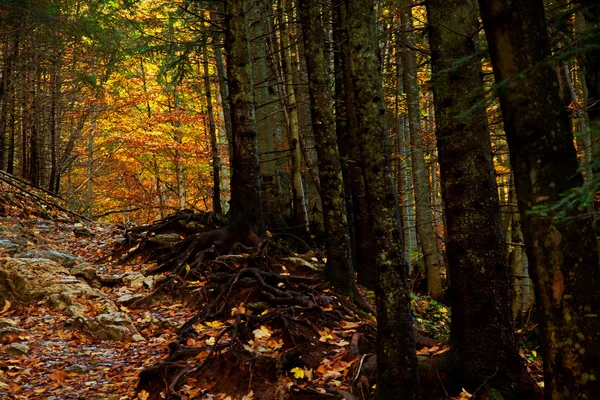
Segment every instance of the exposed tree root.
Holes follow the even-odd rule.
[[[189,394],[220,393],[240,397],[252,390],[256,399],[290,398],[294,399],[311,398],[367,399],[371,397],[373,380],[363,376],[370,371],[363,355],[375,352],[375,323],[365,323],[359,316],[355,305],[348,299],[338,294],[323,281],[321,270],[297,257],[271,240],[261,240],[251,232],[244,235],[235,234],[229,227],[214,225],[200,233],[189,228],[191,222],[206,221],[208,215],[198,217],[182,212],[148,226],[127,231],[125,244],[133,247],[120,259],[124,262],[141,257],[158,263],[152,273],[167,273],[166,277],[152,294],[133,303],[130,307],[148,306],[163,296],[181,296],[196,303],[199,311],[179,328],[177,341],[170,344],[170,356],[160,364],[146,369],[140,374],[138,391],[145,390],[150,393],[151,399],[168,398],[176,399]],[[333,375],[327,379],[320,370],[318,380],[316,374],[325,359],[341,370],[362,363],[355,376]],[[161,235],[179,234],[182,238],[167,246],[152,238]],[[315,380],[293,375],[293,368],[314,375]],[[360,296],[360,309],[374,314],[372,307]],[[345,387],[335,387],[328,383],[337,380],[348,382]]]

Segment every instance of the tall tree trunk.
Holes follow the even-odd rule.
[[[596,397],[600,390],[600,348],[597,344],[600,328],[600,273],[596,239],[587,210],[568,208],[557,210],[553,208],[566,192],[583,184],[567,113],[561,103],[556,74],[548,60],[551,55],[542,0],[507,2],[499,0],[479,0],[497,84],[501,84],[498,90],[511,161],[530,270],[535,286],[541,332],[542,353],[544,358],[545,392],[547,399],[588,399]]]
[[[306,62],[309,81],[309,90],[311,105],[311,111],[319,163],[320,195],[323,205],[323,214],[325,229],[327,254],[326,275],[340,291],[351,294],[354,283],[354,275],[350,251],[350,240],[347,222],[346,208],[342,170],[334,123],[333,106],[333,99],[329,85],[329,79],[324,44],[324,28],[321,22],[320,0],[300,0],[299,5],[299,13],[302,24],[306,55]]]
[[[175,152],[174,150],[176,180],[177,184],[177,189],[178,209],[182,210],[186,208],[186,196],[185,173],[183,158],[183,154],[181,148],[183,144],[183,133],[180,128],[180,122],[176,120],[173,124],[174,128]],[[177,113],[180,111],[179,93],[177,83],[173,83],[173,109],[169,111]],[[214,127],[214,120],[213,122],[213,129]]]
[[[265,211],[265,219],[268,226],[273,227],[281,226],[280,220],[281,218],[277,200],[278,193],[275,183],[275,160],[278,156],[274,154],[273,131],[271,113],[273,109],[269,92],[269,82],[267,72],[266,37],[266,26],[268,19],[265,10],[265,0],[254,0],[253,4],[250,25],[252,62],[256,110],[258,145],[260,160],[260,171]]]
[[[289,33],[289,25],[287,22],[287,15],[285,11],[287,7],[287,0],[279,0],[279,5],[278,10],[280,18],[279,24],[282,56],[282,64],[285,83],[288,113],[289,113],[289,129],[291,134],[292,160],[292,187],[295,218],[297,225],[302,227],[305,232],[308,232],[309,227],[308,216],[302,182],[302,154],[300,140],[298,113],[296,94],[293,79],[293,70],[291,64],[291,57]]]
[[[372,230],[373,223],[365,191],[365,184],[362,169],[362,158],[360,154],[359,133],[359,128],[353,78],[350,66],[350,52],[347,48],[348,44],[348,35],[343,23],[342,13],[346,10],[340,3],[334,2],[334,22],[333,32],[335,44],[338,48],[334,54],[336,98],[336,129],[338,129],[338,142],[343,162],[347,171],[343,179],[349,181],[347,185],[348,189],[345,193],[346,198],[351,207],[348,207],[350,229],[354,234],[352,248],[355,253],[355,269],[357,273],[357,282],[371,290],[375,289],[376,277]]]
[[[229,160],[231,165],[233,156],[232,121],[231,110],[229,102],[229,87],[227,79],[225,66],[223,60],[222,49],[221,32],[215,32],[213,36],[213,47],[216,63],[216,68],[220,92],[226,136],[227,136]],[[210,16],[212,22],[216,24],[218,19],[216,13],[212,12]]]
[[[320,186],[318,168],[318,156],[315,143],[315,134],[312,123],[311,108],[304,42],[302,38],[302,29],[300,25],[297,7],[291,5],[296,2],[287,1],[288,8],[286,9],[288,21],[298,21],[289,25],[290,41],[292,75],[295,92],[299,122],[299,135],[301,150],[305,166],[304,178],[308,218],[311,224],[311,229],[317,229],[323,232],[323,207],[320,195]]]
[[[419,385],[413,328],[413,322],[407,278],[407,268],[403,255],[402,236],[397,195],[393,179],[389,142],[385,117],[385,109],[375,24],[374,0],[346,0],[347,13],[348,45],[347,50],[350,54],[351,70],[355,82],[354,89],[360,126],[360,141],[367,196],[373,219],[373,237],[376,260],[377,282],[376,286],[377,318],[377,399],[420,399]]]
[[[262,204],[255,113],[251,59],[249,47],[248,19],[246,13],[248,6],[248,0],[229,0],[226,4],[226,37],[225,44],[227,55],[228,78],[230,91],[229,98],[231,108],[234,150],[232,166],[230,224],[235,234],[245,234],[253,230],[257,235],[262,235],[264,231],[264,223],[262,211]]]
[[[451,344],[457,375],[452,381],[469,392],[478,390],[483,397],[485,392],[491,399],[493,392],[500,392],[504,399],[532,398],[536,386],[526,374],[521,362],[514,334],[514,324],[511,309],[509,270],[489,133],[485,108],[476,105],[483,95],[483,82],[481,78],[481,61],[473,56],[479,51],[478,29],[479,25],[475,0],[430,0],[427,4],[435,107],[436,129],[442,192],[446,213],[446,251],[451,288],[450,295],[452,309],[451,330]],[[523,388],[521,382],[529,382]]]
[[[412,165],[412,169],[416,207],[417,232],[423,252],[427,278],[427,285],[428,293],[435,299],[439,299],[443,294],[439,261],[435,237],[433,229],[433,219],[430,204],[430,197],[429,180],[424,155],[424,144],[421,136],[419,98],[416,57],[412,49],[415,48],[411,8],[405,7],[400,10],[401,22],[401,37],[404,46],[402,60],[404,72],[404,87],[407,97]]]
[[[217,140],[216,128],[213,109],[212,96],[212,92],[208,64],[208,52],[207,46],[204,46],[203,70],[204,76],[205,89],[207,104],[207,116],[209,123],[209,130],[213,172],[213,194],[212,198],[213,206],[213,211],[216,213],[222,213],[220,190],[220,176],[221,168]]]
[[[511,218],[509,218],[510,224],[510,238],[507,237],[508,244],[511,249],[508,258],[511,272],[512,294],[512,306],[513,318],[517,321],[522,320],[531,304],[531,298],[530,281],[527,268],[527,261],[525,253],[524,242],[520,217],[517,208],[511,206],[509,209]],[[517,200],[516,193],[512,185],[509,194],[509,204],[516,204]]]
[[[413,249],[416,243],[416,228],[414,218],[414,197],[412,177],[410,170],[412,169],[410,155],[410,151],[407,145],[407,127],[408,123],[406,113],[400,113],[400,99],[404,89],[403,81],[401,53],[402,53],[402,41],[398,32],[396,39],[397,45],[395,62],[396,66],[396,83],[395,104],[397,120],[396,132],[398,143],[399,171],[398,185],[402,202],[401,207],[403,226],[403,232],[405,257],[408,268],[409,278],[413,273],[412,257]]]

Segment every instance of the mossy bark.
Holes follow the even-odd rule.
[[[367,197],[373,219],[373,238],[376,257],[377,285],[376,283],[378,340],[377,353],[377,399],[400,399],[407,400],[420,398],[418,373],[413,330],[413,319],[410,304],[410,295],[407,284],[407,267],[404,261],[398,201],[392,173],[389,139],[387,135],[385,108],[378,50],[374,6],[374,0],[346,0],[346,24],[348,31],[348,48],[351,72],[354,79],[354,93],[356,100],[360,131],[360,142]]]
[[[225,45],[227,56],[227,63],[229,87],[229,99],[232,117],[233,149],[230,212],[230,225],[235,234],[244,234],[251,229],[260,236],[264,231],[264,227],[259,170],[259,165],[251,58],[249,48],[248,19],[245,11],[249,9],[247,0],[231,0],[226,2],[226,32]]]
[[[482,103],[483,87],[480,58],[475,56],[479,49],[478,32],[479,26],[475,0],[430,0],[427,4],[429,42],[431,51],[438,159],[440,167],[442,193],[446,213],[446,250],[449,274],[452,312],[451,327],[451,343],[456,363],[455,376],[452,382],[472,393],[479,388],[485,392],[498,391],[507,399],[523,398],[526,394],[532,395],[535,386],[530,378],[528,387],[521,388],[521,377],[528,378],[521,363],[515,338],[511,306],[509,270],[490,140],[485,109]]]
[[[327,254],[326,275],[338,289],[346,293],[352,293],[354,282],[354,275],[350,251],[350,240],[347,222],[346,207],[344,193],[342,169],[334,123],[333,106],[333,99],[329,84],[328,72],[324,46],[324,30],[320,16],[320,0],[300,0],[299,5],[299,13],[302,25],[308,76],[311,111],[315,141],[319,164],[320,194],[323,205],[323,216],[325,228]]]
[[[568,116],[561,103],[557,77],[549,59],[551,55],[542,0],[507,2],[499,0],[479,0],[491,56],[510,154],[530,271],[535,287],[544,363],[545,394],[547,399],[596,399],[600,390],[600,272],[592,217],[584,210],[573,208],[560,210],[567,216],[558,215],[553,207],[565,192],[583,185],[583,178],[579,170]]]

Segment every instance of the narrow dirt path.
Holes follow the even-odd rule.
[[[142,337],[134,341],[122,342],[100,341],[89,337],[72,327],[73,319],[60,312],[53,311],[44,301],[27,306],[0,305],[0,342],[2,346],[0,353],[0,398],[19,399],[135,399],[134,389],[137,383],[139,371],[148,366],[160,362],[168,353],[167,345],[175,338],[177,326],[191,317],[193,311],[181,303],[154,307],[150,310],[133,310],[121,305],[120,310],[127,313]],[[118,265],[108,257],[114,242],[120,238],[112,225],[92,224],[85,228],[69,222],[54,223],[36,218],[25,219],[5,217],[0,222],[0,226],[20,225],[20,236],[27,238],[26,250],[51,249],[79,257],[93,266],[97,272],[109,275],[119,275],[128,274],[132,277],[149,266],[140,264]],[[139,279],[131,279],[128,285],[122,283],[112,287],[101,287],[102,291],[113,301],[131,296],[148,294],[151,288]],[[96,304],[90,303],[84,313],[94,313]],[[104,257],[105,262],[95,262]],[[5,240],[12,239],[7,233]]]

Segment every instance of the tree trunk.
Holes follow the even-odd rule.
[[[342,14],[344,7],[337,3],[332,5],[333,9],[333,36],[336,49],[334,53],[336,102],[336,126],[338,143],[342,160],[343,176],[345,187],[345,194],[347,206],[349,230],[351,234],[351,250],[357,275],[357,282],[369,289],[375,290],[376,276],[372,235],[372,220],[366,196],[364,179],[362,171],[359,138],[359,129],[353,85],[353,80],[350,68],[345,66],[350,65],[349,51],[347,51],[347,33],[342,23]]]
[[[174,127],[174,132],[175,148],[174,155],[177,189],[178,209],[183,211],[186,207],[186,196],[185,173],[183,158],[181,148],[183,144],[183,132],[179,129],[181,124],[178,120],[173,123]],[[169,111],[177,113],[180,110],[178,86],[175,82],[172,89],[173,93],[173,109]],[[211,118],[213,125],[213,131],[214,129],[214,122]]]
[[[329,84],[327,62],[324,45],[324,28],[321,22],[320,0],[300,0],[299,5],[299,13],[302,25],[305,46],[311,110],[316,149],[318,154],[320,186],[320,195],[323,205],[323,216],[325,228],[327,255],[326,274],[337,289],[345,293],[351,294],[354,283],[354,275],[350,251],[350,240],[347,222],[346,208],[342,170],[334,123],[333,106],[333,100]]]
[[[220,189],[220,176],[221,168],[218,148],[217,143],[217,138],[215,122],[213,109],[211,85],[208,64],[207,46],[204,46],[203,70],[207,105],[207,116],[209,123],[209,130],[213,172],[213,194],[212,198],[213,206],[213,211],[216,213],[222,213]]]
[[[407,285],[407,267],[403,258],[402,236],[397,194],[393,180],[389,142],[386,125],[384,100],[376,34],[374,0],[346,0],[347,13],[348,45],[351,72],[354,78],[354,89],[360,126],[360,141],[367,197],[373,219],[373,237],[376,260],[377,281],[376,290],[378,316],[377,321],[377,399],[420,399],[419,384],[409,289]]]
[[[304,178],[308,217],[314,234],[318,231],[323,232],[323,207],[320,195],[320,187],[318,167],[318,157],[315,142],[315,134],[312,123],[309,87],[306,64],[305,48],[297,9],[292,6],[292,2],[287,1],[288,8],[286,9],[288,21],[299,21],[289,25],[290,41],[292,75],[299,119],[299,137],[302,155],[305,166]]]
[[[420,134],[420,126],[419,91],[418,87],[416,57],[413,50],[415,46],[414,39],[411,8],[404,7],[400,10],[401,22],[401,36],[404,46],[402,60],[404,72],[404,87],[407,97],[412,165],[412,169],[416,207],[417,234],[423,251],[427,278],[427,285],[428,293],[435,299],[439,299],[443,294],[439,261],[433,226],[433,221],[430,202],[429,180],[424,155],[424,144]]]
[[[279,206],[276,179],[275,160],[280,156],[274,153],[274,132],[271,114],[277,111],[273,106],[277,104],[272,101],[269,78],[267,73],[266,34],[268,27],[268,17],[265,11],[265,2],[261,0],[253,0],[252,19],[250,23],[251,45],[256,111],[258,143],[260,163],[261,184],[263,191],[266,224],[271,228],[282,228],[281,211]]]
[[[309,229],[308,213],[307,212],[302,181],[302,153],[300,145],[300,139],[298,113],[293,78],[293,72],[290,59],[291,55],[290,49],[289,28],[285,12],[287,5],[287,0],[279,0],[279,5],[278,9],[280,17],[279,23],[282,57],[283,74],[284,76],[288,111],[289,115],[289,127],[291,139],[292,155],[292,186],[294,209],[296,223],[307,233]]]
[[[229,98],[232,116],[233,148],[234,152],[232,165],[230,223],[234,233],[245,234],[249,231],[262,235],[264,231],[258,153],[251,60],[249,48],[248,19],[246,13],[248,6],[248,0],[229,0],[226,4],[226,37],[225,44],[227,55],[227,61],[229,88]]]
[[[582,185],[583,181],[578,165],[567,113],[562,106],[555,72],[548,60],[551,55],[542,0],[509,3],[501,0],[479,0],[492,60],[506,132],[530,270],[535,286],[541,332],[542,353],[544,358],[545,392],[547,399],[594,399],[600,391],[600,348],[597,344],[600,330],[600,274],[596,241],[591,219],[586,210],[556,206],[564,193]]]
[[[222,47],[221,34],[217,31],[213,36],[213,48],[215,55],[216,67],[222,106],[225,129],[228,145],[228,151],[230,164],[232,164],[233,148],[232,129],[232,121],[231,110],[229,102],[229,88],[222,53]],[[218,19],[217,14],[213,12],[210,14],[211,22],[216,22]]]
[[[478,390],[486,392],[493,399],[492,392],[500,392],[504,399],[533,398],[534,385],[522,366],[514,334],[508,263],[489,133],[485,108],[476,105],[483,95],[482,64],[474,55],[479,51],[478,31],[479,27],[475,1],[451,0],[430,0],[427,5],[435,106],[436,132],[442,192],[446,213],[446,251],[450,281],[450,297],[452,309],[451,330],[451,343],[456,365],[456,376],[453,380],[459,389],[464,386],[469,393]],[[521,382],[529,382],[528,386],[522,387]]]

